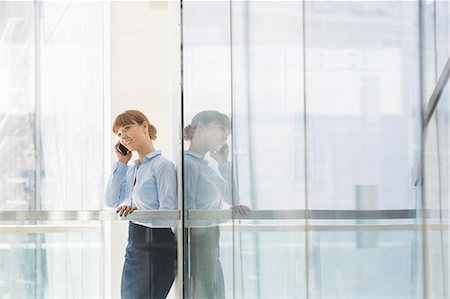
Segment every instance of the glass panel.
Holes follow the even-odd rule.
[[[449,231],[450,227],[449,214],[450,206],[449,202],[450,194],[449,190],[450,156],[450,136],[449,132],[450,124],[449,120],[450,110],[449,88],[448,83],[441,97],[439,103],[426,131],[425,158],[425,208],[432,211],[430,217],[426,219],[426,233],[425,244],[427,268],[427,290],[431,298],[447,298],[449,293],[450,277],[449,269],[450,265]]]
[[[423,90],[425,97],[423,100],[426,103],[433,91],[437,77],[438,68],[437,59],[437,46],[436,15],[436,4],[435,0],[421,1],[422,32],[422,42],[423,76]]]
[[[5,2],[2,6],[2,68],[1,143],[3,156],[2,187],[1,209],[7,210],[46,209],[98,209],[101,205],[103,182],[103,159],[91,159],[103,156],[103,70],[102,59],[103,51],[102,36],[103,32],[102,15],[103,11],[101,3],[67,3],[43,2],[39,4],[39,22],[43,25],[39,35],[35,39],[35,11],[33,3]],[[40,194],[35,194],[35,159],[39,159],[42,186],[39,186]],[[42,144],[36,155],[35,142]],[[39,70],[35,64],[35,52],[39,60]],[[40,127],[37,136],[34,129],[37,123]],[[36,100],[39,113],[35,116],[35,104]],[[39,89],[35,89],[35,82],[39,83]],[[79,16],[83,16],[83,23]]]
[[[191,121],[193,107],[199,103],[204,93],[215,94],[209,87],[219,85],[224,88],[221,105],[227,105],[226,89],[231,87],[233,127],[234,200],[239,198],[254,210],[272,209],[299,210],[306,209],[343,210],[415,209],[417,199],[417,179],[420,157],[420,99],[418,6],[411,2],[310,2],[232,2],[228,6],[225,2],[194,4],[188,2],[183,11],[183,28],[185,68],[185,126]],[[405,234],[394,227],[391,232],[384,234],[372,232],[331,234],[310,232],[305,224],[322,225],[318,220],[234,220],[233,225],[221,224],[221,258],[230,255],[225,246],[233,246],[233,264],[224,263],[226,296],[237,298],[333,297],[340,298],[357,297],[406,298],[417,295],[417,237],[412,225]],[[374,220],[369,222],[356,219],[347,221],[331,220],[325,223],[330,226],[344,223],[355,227],[391,223]],[[329,274],[328,265],[334,269],[345,267],[351,275],[343,275],[338,285]],[[398,271],[389,271],[387,264],[377,264],[389,255],[394,258]],[[188,207],[190,193],[186,188],[190,173],[185,159],[185,200]],[[297,249],[296,255],[291,255],[288,249],[274,249],[278,243]],[[205,14],[196,14],[193,6],[212,9]],[[370,263],[369,267],[358,269],[356,261]],[[269,226],[277,232],[264,234],[265,226]],[[231,57],[230,75],[227,69],[228,53]],[[297,229],[298,234],[283,232],[293,228]],[[228,273],[234,276],[234,284],[229,283]],[[231,236],[222,233],[231,229],[235,231]],[[232,50],[229,54],[224,43],[228,43]],[[231,24],[226,28],[228,11]],[[414,219],[402,224],[413,225]],[[227,29],[232,39],[227,41]],[[210,76],[220,71],[222,76]],[[292,276],[296,279],[279,279]],[[228,74],[232,79],[229,87]]]
[[[425,144],[424,153],[424,201],[423,208],[430,210],[428,217],[424,218],[424,252],[425,263],[424,272],[426,276],[424,280],[426,295],[432,298],[448,298],[449,294],[450,276],[449,269],[450,265],[449,230],[450,226],[449,215],[449,165],[450,152],[449,117],[450,111],[449,88],[447,83],[437,105],[434,113],[424,133]],[[424,53],[428,53],[424,62],[425,101],[428,101],[450,55],[449,40],[450,24],[450,5],[448,1],[427,1],[424,10],[424,24],[429,24],[433,26],[425,27],[423,49]]]
[[[435,18],[436,22],[436,30],[437,64],[437,68],[438,76],[442,72],[445,64],[450,56],[450,1],[435,0],[436,10],[436,14]]]
[[[423,37],[422,47],[423,67],[424,93],[425,97],[424,101],[428,101],[432,93],[439,76],[443,70],[445,64],[450,55],[449,39],[450,29],[450,19],[449,15],[450,5],[449,1],[433,0],[422,1]]]
[[[409,2],[321,2],[232,2],[233,113],[236,148],[235,160],[241,197],[249,198],[253,209],[306,209],[341,210],[414,209],[416,201],[415,179],[420,153],[420,110],[418,46],[418,6]],[[321,234],[310,233],[289,239],[288,244],[299,248],[295,258],[285,253],[280,260],[272,259],[271,271],[263,270],[264,255],[266,238],[258,233],[246,240],[245,249],[251,252],[254,263],[240,263],[237,259],[244,249],[236,244],[241,235],[235,234],[235,296],[246,296],[282,298],[299,296],[344,298],[365,296],[369,298],[408,297],[416,282],[415,237],[410,233],[399,251],[388,243],[397,236],[393,232],[386,240],[368,245],[369,249],[359,250],[359,243],[350,239],[344,246],[338,237],[322,244]],[[375,260],[382,260],[388,253],[395,251],[397,256],[408,252],[404,260],[398,260],[399,272],[390,272],[390,279],[403,284],[400,289],[384,288],[388,266],[382,265],[376,268]],[[328,268],[322,268],[321,260],[326,260],[334,270],[347,264],[350,275],[344,275],[338,285],[331,278]],[[242,224],[253,224],[256,230],[268,223],[261,221],[235,221],[236,229]],[[295,286],[289,278],[278,285],[272,282],[287,274],[297,273]],[[357,270],[353,255],[358,255],[358,261],[375,262],[369,267]],[[341,246],[350,249],[335,260],[334,255]],[[378,239],[376,233],[363,233],[361,239]],[[375,225],[383,222],[349,221],[352,225],[368,224]],[[328,221],[328,225],[338,225],[342,220]],[[308,219],[309,224],[317,225],[323,222]],[[349,234],[336,234],[346,241]],[[240,273],[253,273],[252,280]],[[293,221],[291,225],[304,225],[302,221]],[[295,293],[298,285],[303,292]],[[278,221],[268,222],[277,227]],[[308,265],[298,264],[306,259]],[[306,7],[304,21],[302,9]],[[305,173],[308,183],[305,188]],[[280,263],[285,266],[278,270]]]
[[[104,255],[102,226],[100,222],[85,222],[81,225],[75,222],[43,222],[39,224],[41,228],[58,226],[81,231],[79,232],[55,233],[27,233],[26,229],[34,228],[23,222],[16,222],[3,227],[0,231],[2,241],[0,251],[0,284],[2,291],[2,298],[103,298],[104,276],[103,278]],[[23,232],[10,232],[15,227]]]
[[[226,298],[307,298],[306,279],[306,244],[304,221],[276,220],[257,221],[241,220],[238,224],[236,220],[233,227],[234,235],[234,295]]]
[[[235,171],[238,184],[235,184],[243,203],[248,204],[252,210],[296,210],[305,208],[305,200],[304,85],[303,3],[299,1],[232,1],[232,33],[233,121],[235,148]],[[233,298],[305,298],[307,294],[306,240],[303,220],[284,220],[282,215],[278,220],[234,220],[234,289]]]
[[[105,131],[103,125],[103,7],[101,2],[69,2],[65,3],[43,2],[41,6],[42,28],[40,43],[41,66],[40,75],[41,93],[40,97],[41,113],[40,117],[42,150],[42,209],[47,210],[84,209],[95,210],[103,206],[103,160],[95,157],[103,157],[103,136]]]
[[[102,206],[103,188],[103,159],[94,157],[103,157],[103,4],[99,2],[53,2],[49,1],[21,2],[2,2],[0,4],[0,35],[1,70],[0,127],[1,181],[0,210],[98,209]],[[3,226],[1,230],[0,275],[1,298],[102,297],[104,288],[103,265],[103,236],[100,224],[96,224],[98,228],[95,233],[39,234],[3,234]],[[20,227],[37,222],[19,223],[8,223]],[[57,226],[63,223],[51,223]]]
[[[358,210],[414,209],[416,205],[416,183],[420,154],[420,83],[418,54],[419,48],[418,6],[414,3],[403,1],[386,2],[382,1],[329,2],[306,2],[306,107],[308,138],[307,145],[308,205],[311,209]],[[388,233],[372,232],[324,234],[309,233],[309,295],[315,298],[409,298],[416,296],[418,259],[415,250],[418,245],[412,225],[409,232],[392,231]],[[371,221],[358,220],[347,222],[357,226],[385,224],[389,222],[378,220]],[[327,221],[328,225],[342,225],[342,220]],[[317,220],[310,220],[313,226],[324,222]],[[398,219],[394,224],[402,224]]]
[[[313,245],[311,258],[314,262],[314,267],[311,278],[315,286],[314,297],[321,298],[417,298],[414,294],[415,288],[413,284],[415,273],[415,250],[416,246],[415,233],[411,228],[411,231],[404,231],[372,232],[368,231],[356,232],[315,232],[311,234]]]
[[[236,148],[236,167],[239,183],[236,187],[239,191],[241,198],[246,199],[253,209],[301,209],[305,208],[304,143],[303,60],[302,23],[302,2],[241,2],[233,2],[232,18],[233,80],[233,113]]]
[[[35,87],[34,74],[35,70],[34,23],[34,6],[32,2],[1,2],[0,3],[0,42],[0,73],[0,162],[1,173],[0,180],[0,210],[23,210],[34,209],[35,205],[35,128]]]
[[[307,2],[306,9],[307,20],[306,27],[306,96],[308,139],[308,200],[312,209],[402,209],[415,208],[412,170],[417,167],[420,155],[420,124],[419,63],[417,59],[419,42],[418,37],[417,5],[404,1],[384,2],[371,1],[367,2]]]
[[[230,20],[229,2],[209,2],[187,1],[183,3],[183,83],[184,151],[184,161],[183,170],[186,229],[185,250],[185,297],[195,299],[233,297],[232,249],[234,244],[230,232],[222,233],[220,227],[228,220],[220,221],[212,214],[211,219],[205,221],[205,215],[227,209],[232,203],[232,169],[231,158],[234,146],[229,135],[231,131]],[[195,210],[199,211],[201,220],[192,220],[190,214]]]

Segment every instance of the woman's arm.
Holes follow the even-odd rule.
[[[120,140],[118,140],[114,146],[114,151],[117,157],[118,161],[116,162],[106,188],[105,195],[105,200],[106,204],[110,207],[118,207],[124,200],[127,174],[129,169],[127,164],[133,155],[130,151],[125,156],[120,152],[118,148],[120,144]],[[131,202],[124,202],[125,205],[131,205]]]
[[[108,206],[114,208],[118,206],[123,202],[125,194],[126,179],[128,170],[128,166],[122,162],[118,161],[120,162],[116,162],[115,166],[111,175],[108,182],[105,193],[105,201]],[[130,202],[126,204],[131,204]]]
[[[226,162],[218,165],[218,168],[222,176],[225,181],[224,200],[230,205],[236,205],[240,204],[240,199],[238,189],[238,185],[236,180],[233,180],[232,169],[231,162]]]
[[[155,176],[158,195],[159,201],[159,210],[177,210],[178,206],[177,189],[177,176],[175,168],[172,162],[166,160],[161,163],[160,167],[156,171]]]
[[[211,157],[218,162],[218,168],[225,182],[224,194],[222,194],[225,201],[230,205],[238,205],[240,202],[239,193],[237,192],[238,188],[237,181],[233,179],[231,162],[228,161],[229,151],[229,146],[226,142],[219,150],[210,152]]]
[[[184,189],[185,209],[185,213],[187,210],[196,209],[196,201],[195,196],[196,196],[198,180],[199,172],[198,167],[191,161],[185,158],[184,163]]]

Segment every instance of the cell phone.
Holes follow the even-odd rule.
[[[221,148],[213,152],[215,154],[224,155],[226,151],[227,152],[229,150],[229,146],[228,143],[225,143]]]
[[[127,155],[130,151],[127,149],[129,148],[127,148],[121,144],[119,144],[119,146],[117,148],[119,152],[123,155]]]
[[[228,149],[229,151],[229,147],[228,143],[225,143],[221,148],[216,151],[216,153],[224,154]]]

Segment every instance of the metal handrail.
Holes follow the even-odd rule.
[[[316,224],[282,225],[278,224],[274,225],[249,224],[233,223],[224,223],[219,225],[220,230],[224,232],[251,232],[255,233],[272,232],[278,232],[282,233],[291,232],[303,232],[307,231],[314,232],[376,232],[399,231],[419,231],[423,229],[423,225],[415,223],[405,224],[325,224]],[[52,225],[46,224],[24,225],[4,225],[0,226],[0,235],[7,234],[32,234],[55,233],[101,233],[103,230],[103,225],[99,223],[94,224],[72,225]],[[446,224],[425,224],[425,228],[432,231],[446,231],[450,230],[450,225]]]
[[[423,122],[423,129],[425,129],[428,125],[436,109],[437,105],[444,90],[448,81],[450,74],[450,56],[447,60],[436,84],[432,94],[424,109]]]
[[[420,218],[422,214],[428,218],[435,218],[441,216],[448,218],[449,210],[434,210],[430,209],[426,210],[405,209],[375,210],[266,210],[251,210],[248,215],[240,215],[230,210],[191,210],[187,211],[187,220],[191,221],[204,220],[231,220],[235,219],[262,220],[300,220],[304,219],[319,220],[381,220],[404,219],[413,219]],[[71,210],[47,211],[0,211],[0,222],[8,222],[45,221],[49,222],[66,221],[101,221],[134,220],[138,221],[151,220],[180,220],[182,213],[178,210],[137,210],[126,216],[119,216],[115,211],[107,210],[89,210],[83,211]]]
[[[36,224],[32,225],[0,225],[0,234],[29,234],[52,233],[98,233],[102,232],[103,225],[99,223],[94,223],[96,224],[66,225],[68,224],[60,225]]]
[[[257,224],[253,225],[249,224],[220,224],[220,230],[226,232],[252,232],[256,233],[269,232],[278,232],[282,233],[291,232],[303,232],[307,231],[312,232],[373,232],[404,231],[419,231],[423,229],[423,226],[418,224],[355,224],[351,225],[335,224],[331,225],[327,224],[290,225],[263,225]],[[450,230],[450,226],[443,224],[427,224],[425,228],[434,231],[446,231]]]
[[[449,56],[441,73],[432,93],[429,100],[425,103],[425,107],[423,109],[423,114],[422,129],[424,132],[427,128],[435,111],[442,94],[445,88],[447,83],[450,76],[450,58]],[[413,176],[414,186],[418,186],[421,185],[422,177],[420,160],[412,174]]]
[[[188,220],[219,220],[242,219],[265,220],[285,220],[300,219],[345,220],[359,220],[382,219],[412,219],[416,218],[416,210],[411,209],[409,210],[254,210],[250,211],[248,215],[239,215],[231,210],[222,210],[218,211],[208,210],[192,210],[188,211]]]
[[[126,216],[119,216],[115,211],[107,210],[93,210],[79,211],[67,210],[61,211],[0,211],[0,221],[103,221],[126,220],[178,220],[181,218],[181,214],[178,210],[138,211],[134,211]]]

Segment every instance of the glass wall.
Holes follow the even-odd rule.
[[[99,2],[57,2],[47,1],[25,2],[1,1],[0,6],[1,61],[0,140],[1,181],[0,211],[26,211],[98,209],[102,206],[103,186],[103,158],[103,134],[103,5]],[[73,228],[74,232],[60,233],[24,233],[14,232],[14,228],[53,225],[64,227],[73,227],[74,223],[30,221],[20,222],[3,222],[2,226],[0,256],[0,286],[2,298],[44,298],[103,297],[103,291],[103,236],[100,223],[94,222],[83,224],[91,227],[91,231]]]
[[[235,220],[233,228],[235,244],[234,249],[234,298],[305,298],[308,294],[308,237],[305,225],[308,221],[302,217],[291,217],[285,212],[294,211],[303,211],[307,208],[307,163],[305,131],[307,114],[305,112],[305,72],[304,7],[301,1],[238,2],[231,2],[230,17],[232,23],[230,29],[233,38],[230,46],[232,50],[233,110],[235,150],[235,164],[239,195],[252,209],[253,219]],[[272,214],[267,217],[257,214],[266,211]]]
[[[185,259],[184,292],[185,298],[228,298],[233,296],[233,266],[233,240],[231,231],[224,232],[219,228],[231,225],[228,218],[220,220],[217,213],[232,205],[233,185],[231,181],[234,144],[233,139],[229,137],[231,126],[232,105],[231,100],[231,62],[228,2],[206,2],[185,2],[182,9],[183,17],[183,122],[184,149],[183,158],[183,185],[185,225]],[[199,214],[196,219],[195,212]]]
[[[398,225],[414,225],[415,219],[389,219],[389,211],[416,209],[416,192],[414,172],[420,162],[420,82],[418,5],[414,2],[402,1],[386,2],[382,1],[354,2],[306,2],[305,40],[306,54],[305,82],[307,129],[307,146],[308,208],[313,209],[381,211],[379,219],[329,220],[310,220],[312,225],[337,226],[345,224],[354,226],[354,231],[329,233],[325,232],[309,232],[310,296],[320,298],[413,298],[417,295],[417,237],[414,230],[404,231]]]
[[[450,1],[432,0],[390,1],[186,1],[169,4],[149,4],[160,18],[171,5],[180,5],[181,55],[181,95],[173,105],[182,109],[160,118],[182,123],[182,137],[172,149],[182,148],[178,170],[182,219],[175,230],[178,237],[178,277],[169,297],[197,299],[228,298],[449,298],[449,238],[449,125],[450,103],[448,83],[444,83],[429,121],[421,117],[430,105],[439,79],[450,70]],[[105,100],[105,69],[110,72],[105,53],[108,13],[104,2],[41,1],[27,2],[0,2],[0,214],[0,253],[0,298],[115,298],[111,285],[117,282],[111,262],[123,261],[113,254],[123,251],[114,240],[127,234],[110,223],[121,218],[112,211],[103,211],[104,187],[109,173],[104,172],[109,150],[105,150],[109,107]],[[137,211],[132,217],[144,221],[154,216]],[[170,217],[180,220],[174,210]],[[168,220],[155,214],[154,219]],[[144,9],[146,2],[135,6]],[[19,214],[34,211],[42,214]]]
[[[424,233],[423,243],[424,261],[424,283],[425,287],[424,294],[429,298],[448,298],[450,281],[449,262],[450,255],[449,240],[449,207],[450,195],[449,191],[450,151],[449,117],[450,111],[449,89],[447,81],[441,80],[449,75],[450,69],[450,40],[449,36],[450,30],[450,6],[448,1],[424,1],[423,6],[423,21],[425,25],[422,33],[424,41],[422,48],[424,60],[423,59],[424,89],[423,99],[427,109],[435,100],[438,104],[426,120],[426,126],[424,130],[424,195],[422,208],[425,212],[423,217]],[[442,92],[440,96],[436,96],[436,91]]]
[[[101,2],[65,2],[43,2],[38,6],[39,32],[37,48],[38,52],[39,66],[37,70],[40,131],[38,133],[41,155],[41,208],[45,210],[57,209],[64,210],[82,209],[92,210],[99,209],[102,205],[101,200],[91,200],[103,198],[103,159],[94,159],[103,156],[103,136],[105,131],[103,117],[103,9]]]
[[[449,276],[449,254],[450,250],[449,245],[449,230],[450,226],[449,219],[449,159],[450,155],[449,142],[449,112],[450,112],[448,84],[442,95],[435,112],[426,130],[425,157],[425,175],[424,180],[425,196],[424,209],[428,211],[427,216],[424,221],[425,229],[424,241],[425,243],[424,249],[425,253],[426,271],[427,293],[430,298],[448,298],[450,281]]]
[[[196,298],[208,298],[208,281],[188,268],[200,267],[195,259],[195,252],[218,247],[219,267],[223,273],[224,297],[229,298],[420,298],[423,292],[422,235],[415,227],[422,221],[416,217],[416,209],[420,209],[422,196],[420,182],[422,134],[421,51],[420,29],[427,26],[419,17],[424,12],[419,1],[216,1],[212,2],[184,1],[183,6],[183,113],[185,126],[189,125],[198,111],[213,109],[225,113],[231,118],[230,156],[233,178],[231,206],[243,204],[251,208],[250,214],[242,217],[242,210],[230,212],[224,195],[223,205],[206,208],[191,207],[189,200],[195,201],[199,195],[189,198],[189,159],[184,161],[185,222],[216,220],[220,233],[216,233],[214,240],[200,246],[187,235],[185,242],[190,253],[186,256],[187,268],[184,279],[191,288],[185,292]],[[199,157],[226,182],[213,156],[215,148]],[[196,293],[191,286],[205,282],[203,293]],[[441,15],[438,22],[447,24],[448,16]],[[217,273],[203,265],[206,273]],[[192,146],[186,141],[185,150]]]

